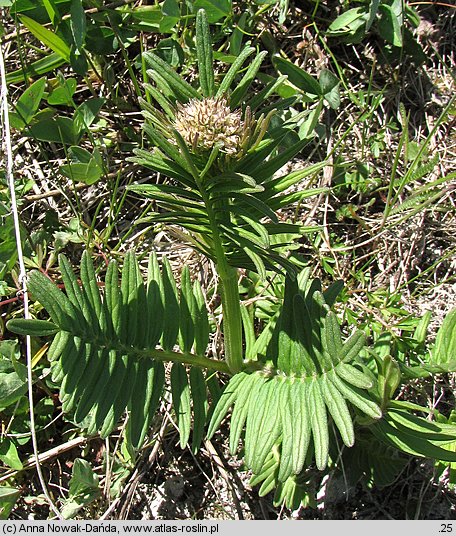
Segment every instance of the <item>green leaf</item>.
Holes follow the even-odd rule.
[[[163,307],[162,294],[163,284],[158,260],[156,254],[152,253],[149,257],[148,262],[146,292],[147,314],[149,319],[147,333],[145,337],[145,343],[146,347],[155,348],[160,338],[163,327]]]
[[[79,133],[73,120],[67,117],[58,117],[54,118],[47,118],[39,120],[29,127],[27,134],[36,139],[41,141],[58,143],[70,145],[75,145],[79,139]]]
[[[232,55],[237,56],[241,49],[242,41],[245,35],[246,24],[249,19],[249,13],[245,10],[240,16],[238,20],[234,29],[229,38],[229,50]]]
[[[209,341],[210,329],[206,303],[199,280],[196,280],[193,286],[193,291],[196,301],[196,306],[195,335],[195,354],[204,356],[206,352],[207,346]]]
[[[2,360],[0,363],[0,408],[5,408],[13,404],[23,396],[27,391],[27,383],[25,379],[18,374],[11,362]],[[25,374],[26,368],[21,364],[16,362],[16,367],[19,366]]]
[[[329,448],[329,435],[326,408],[325,407],[321,393],[319,381],[315,379],[310,384],[308,390],[308,405],[313,438],[314,442],[316,464],[318,469],[321,470],[325,469],[328,460]]]
[[[245,343],[245,359],[248,361],[256,359],[257,355],[253,350],[256,338],[255,333],[254,324],[248,308],[241,302],[241,313],[242,321]]]
[[[179,19],[181,14],[179,6],[179,3],[175,0],[165,0],[163,3],[162,10],[163,14],[167,16],[173,17]]]
[[[190,174],[183,168],[164,156],[160,151],[156,149],[153,151],[146,151],[139,149],[135,149],[134,152],[138,157],[129,158],[130,161],[135,162],[164,174],[168,177],[175,179],[186,185],[190,185],[191,188],[194,183],[194,180]],[[136,186],[132,186],[131,188],[136,188]]]
[[[22,24],[39,40],[66,61],[70,61],[70,48],[64,40],[57,35],[29,17],[23,15],[19,15],[19,18]]]
[[[253,428],[249,443],[247,443],[247,438],[249,423],[249,417],[247,420],[245,457],[247,465],[252,468],[254,473],[258,473],[262,468],[266,459],[275,443],[282,432],[282,428],[280,415],[280,411],[277,411],[277,406],[280,400],[280,390],[288,386],[274,378],[263,384],[259,394],[263,396],[258,399],[255,418],[252,423]]]
[[[246,104],[254,111],[261,106],[267,101],[269,97],[275,93],[279,94],[283,86],[287,79],[288,78],[282,75],[276,78],[268,77],[267,82],[264,88],[249,99]],[[257,78],[261,80],[265,77],[261,72],[257,74]],[[291,89],[291,94],[294,95],[296,91],[290,85]]]
[[[94,333],[92,330],[92,319],[87,302],[76,277],[69,262],[64,255],[59,255],[59,266],[65,288],[66,294],[72,305],[72,317],[75,322],[75,326],[81,334],[87,332]]]
[[[269,455],[263,466],[260,474],[253,475],[249,483],[250,486],[253,487],[264,481],[259,491],[259,496],[262,497],[272,491],[277,484],[277,474],[278,460],[274,451],[274,449]]]
[[[162,8],[163,18],[160,22],[159,28],[161,33],[165,33],[170,32],[179,21],[181,14],[178,2],[175,0],[164,0]]]
[[[276,187],[286,178],[282,177],[280,179],[271,181],[272,185],[270,186],[267,179],[271,178],[275,172],[285,165],[307,145],[308,141],[306,140],[300,140],[275,156],[264,162],[264,161],[259,164],[255,172],[255,176],[258,177],[259,181],[264,184],[265,192],[259,196],[267,199],[270,195],[269,190],[270,187]],[[308,170],[300,170],[302,174],[302,178],[308,175]]]
[[[329,307],[332,307],[336,301],[337,298],[344,287],[344,282],[341,280],[335,280],[323,293],[325,301]]]
[[[329,311],[325,318],[322,333],[322,343],[323,349],[327,351],[333,363],[337,364],[342,354],[343,348],[339,325],[335,314],[331,311]]]
[[[456,462],[456,452],[444,449],[434,444],[424,436],[418,434],[417,432],[413,433],[408,433],[391,426],[385,419],[381,419],[370,428],[374,435],[383,442],[413,456],[420,456],[438,460]]]
[[[282,384],[277,401],[279,409],[282,431],[282,440],[280,462],[279,471],[277,475],[278,480],[283,481],[294,473],[293,458],[299,446],[294,443],[298,440],[297,435],[301,432],[300,427],[295,416],[293,408],[293,385],[286,377]],[[263,465],[262,471],[266,471],[267,459]],[[304,446],[307,451],[307,445]]]
[[[355,438],[353,425],[349,409],[343,397],[330,381],[324,375],[320,383],[324,401],[335,424],[339,430],[343,441],[346,446],[350,447],[354,444]]]
[[[256,211],[258,214],[259,218],[267,217],[273,222],[279,222],[276,214],[267,204],[257,197],[253,195],[249,195],[248,193],[240,193],[234,192],[233,197],[238,205],[248,205],[247,209],[252,208],[255,210],[249,211],[252,217],[256,219],[257,216]],[[256,222],[244,214],[241,216],[245,221],[250,223],[252,228],[256,230],[258,234],[264,236],[265,243],[269,246],[268,239],[268,235],[262,223]],[[234,208],[232,212],[236,212]],[[253,224],[256,223],[256,226]]]
[[[188,196],[178,197],[172,194],[163,193],[164,185],[144,185],[144,187],[138,187],[128,188],[128,189],[139,193],[145,197],[156,200],[160,206],[171,212],[179,212],[183,208],[187,208],[189,214],[198,214],[200,217],[205,215],[205,211],[199,203],[195,203],[189,200]],[[153,215],[150,219],[154,219]]]
[[[293,303],[293,299],[297,291],[297,285],[295,280],[288,278],[286,280],[285,289],[282,307],[279,310],[279,317],[276,323],[270,340],[266,350],[266,358],[272,360],[280,370],[283,370],[288,373],[290,369],[290,361],[294,344],[294,334],[293,315],[294,311]]]
[[[316,128],[318,124],[321,114],[323,108],[323,104],[322,100],[319,100],[316,105],[311,109],[306,112],[305,119],[299,126],[298,134],[300,139],[305,139],[312,140],[316,135]]]
[[[80,55],[84,45],[86,34],[86,17],[83,5],[81,0],[72,0],[70,8],[70,26],[76,50]]]
[[[230,451],[233,455],[237,448],[248,413],[249,409],[250,399],[255,389],[259,387],[264,380],[265,379],[256,374],[249,374],[238,387],[236,400],[230,423],[230,438],[229,445]],[[239,373],[238,376],[244,373]]]
[[[392,484],[398,477],[410,460],[408,456],[402,455],[394,448],[389,445],[386,445],[368,432],[365,437],[360,436],[356,443],[352,448],[343,450],[340,463],[343,465],[348,484],[355,484],[361,480],[367,484],[368,488],[377,487],[380,489]]]
[[[120,291],[118,277],[118,269],[117,262],[114,260],[109,263],[105,279],[105,299],[103,305],[105,312],[105,317],[107,321],[107,326],[106,330],[108,336],[113,337],[120,333],[121,313]]]
[[[242,372],[233,376],[228,383],[220,397],[214,410],[209,424],[207,436],[210,440],[220,425],[228,410],[238,397],[239,389],[242,385],[243,382],[251,376]]]
[[[423,344],[426,342],[429,324],[432,318],[432,312],[428,310],[429,311],[425,311],[423,315],[419,321],[416,327],[413,335],[413,339],[417,341],[418,343]]]
[[[246,94],[250,86],[254,80],[259,69],[264,59],[268,55],[267,51],[262,51],[257,55],[249,66],[246,72],[241,80],[232,93],[230,99],[230,104],[233,109],[239,106]]]
[[[272,379],[259,374],[253,374],[255,380],[248,398],[247,410],[245,414],[245,429],[244,446],[247,466],[251,466],[256,440],[256,435],[258,431],[257,425],[259,424],[264,413],[267,396],[268,391],[272,384]],[[235,410],[241,405],[239,396],[235,405]],[[242,418],[238,421],[242,422]]]
[[[394,6],[394,1],[392,6],[385,3],[380,4],[379,9],[381,16],[377,24],[377,29],[381,37],[396,47],[402,47],[403,43],[402,28],[403,21],[402,12],[402,7],[400,13],[398,13]]]
[[[203,9],[206,11],[207,17],[209,23],[214,23],[225,17],[229,16],[231,12],[232,8],[231,4],[231,0],[194,0],[193,8],[198,10]]]
[[[93,424],[99,431],[101,437],[107,437],[117,422],[116,415],[120,415],[126,407],[121,408],[118,394],[122,394],[122,398],[125,400],[123,393],[127,393],[131,392],[132,386],[127,384],[129,378],[128,369],[128,361],[126,356],[120,356],[115,350],[111,350],[109,357],[109,367],[105,374],[110,376],[108,381],[106,390],[100,394],[95,410],[95,416]],[[70,408],[76,403],[72,400],[69,406]],[[119,385],[123,385],[122,390],[115,387]],[[133,379],[133,373],[130,378]]]
[[[158,340],[163,336],[164,344],[173,350],[177,337],[179,310],[176,285],[169,262],[165,259],[162,276],[155,255],[151,259],[146,287],[135,256],[130,252],[125,256],[120,287],[116,262],[109,263],[105,279],[104,300],[101,299],[95,271],[88,253],[83,254],[80,271],[80,283],[69,263],[62,255],[59,259],[65,294],[40,272],[32,272],[29,279],[30,293],[43,304],[62,331],[58,331],[49,351],[53,381],[60,383],[60,395],[63,411],[72,413],[72,419],[92,434],[99,432],[102,438],[108,436],[127,407],[131,411],[126,437],[132,446],[139,448],[161,398],[165,379],[164,365],[155,360]],[[188,441],[191,420],[190,391],[184,367],[178,363],[171,375],[174,381],[173,394],[183,445]],[[22,396],[27,387],[8,360],[0,360],[0,391],[6,398],[1,401],[8,405]],[[200,443],[206,418],[205,381],[197,372],[192,374],[193,406],[195,414],[194,449]],[[201,315],[203,327],[199,336],[200,351],[204,354],[209,332],[206,308],[200,295],[194,294],[188,274],[183,279],[183,294],[191,300],[189,316],[193,323]],[[51,324],[41,321],[26,324],[26,330],[47,334]],[[193,339],[191,335],[185,345],[191,350]]]
[[[199,93],[189,84],[185,81],[173,70],[171,66],[155,54],[151,52],[145,52],[142,57],[151,68],[150,75],[156,82],[158,87],[160,77],[164,79],[169,86],[173,91],[177,97],[185,102],[192,98],[200,99]],[[155,77],[158,73],[159,78]]]
[[[0,488],[0,520],[8,520],[10,513],[14,506],[21,493],[18,489],[7,486],[2,485]]]
[[[82,390],[84,386],[80,385],[79,381],[86,367],[86,362],[91,356],[91,352],[92,348],[87,348],[78,337],[69,337],[59,362],[61,373],[55,380],[61,382],[60,391],[60,397],[62,401],[62,410],[67,411],[76,406],[75,399],[81,394],[78,390],[78,385]]]
[[[190,380],[191,394],[193,409],[193,423],[192,446],[192,450],[195,454],[199,449],[204,433],[204,428],[206,423],[207,407],[207,394],[206,383],[202,370],[193,366],[190,371]]]
[[[144,284],[135,255],[130,250],[125,257],[124,265],[122,271],[121,289],[122,305],[121,339],[130,345],[142,344],[143,334],[146,328],[148,321],[146,314],[147,310],[145,302],[145,291]]]
[[[327,69],[323,69],[320,73],[319,80],[322,92],[324,98],[333,109],[337,109],[341,104],[339,86],[340,82],[339,78]]]
[[[382,412],[376,403],[372,401],[364,391],[352,386],[350,386],[341,379],[338,376],[333,370],[327,373],[327,378],[331,381],[344,398],[350,402],[359,409],[366,415],[374,419],[378,419],[382,417]]]
[[[15,106],[15,112],[10,114],[11,127],[21,130],[26,126],[29,125],[39,107],[46,86],[47,80],[43,77],[35,82],[28,88],[24,92],[18,100]]]
[[[130,418],[128,422],[128,436],[131,443],[135,448],[141,448],[143,442],[148,430],[149,424],[156,411],[162,392],[164,380],[164,366],[160,363],[151,363],[144,359],[138,363],[137,375],[135,379],[135,387],[132,391],[130,403]]]
[[[174,363],[171,370],[171,389],[174,409],[175,411],[180,438],[180,444],[181,448],[185,448],[188,442],[190,433],[191,421],[190,392],[187,375],[185,368],[181,363]]]
[[[435,345],[431,352],[431,364],[441,365],[449,362],[455,359],[456,353],[456,307],[446,315],[437,333],[436,338]]]
[[[370,1],[369,12],[369,17],[367,21],[366,22],[366,31],[367,33],[370,29],[376,18],[378,11],[379,6],[380,4],[380,0],[372,0]]]
[[[12,339],[8,339],[0,341],[0,361],[2,370],[6,370],[10,368],[14,370],[19,376],[22,380],[26,381],[27,377],[27,370],[25,366],[19,362],[20,357],[21,353],[18,342]]]
[[[294,448],[292,454],[292,466],[294,474],[299,474],[303,468],[310,443],[311,435],[311,417],[307,401],[308,399],[308,384],[304,381],[295,381],[291,386],[290,396],[292,417],[294,425],[293,432],[293,442]],[[285,475],[279,476],[282,481]]]
[[[179,306],[180,346],[183,352],[190,352],[194,342],[196,311],[197,305],[192,290],[189,268],[185,265],[181,273],[181,284]]]
[[[330,361],[321,350],[321,341],[317,334],[319,330],[318,321],[320,313],[312,314],[311,307],[313,303],[313,298],[311,301],[304,299],[301,294],[295,294],[293,297],[291,325],[288,329],[288,333],[292,340],[291,347],[291,351],[287,362],[283,361],[280,367],[286,367],[287,373],[292,374],[295,372],[302,374],[315,376],[320,368],[327,369],[331,367]],[[279,334],[279,343],[281,343],[281,338]]]
[[[267,276],[265,267],[261,256],[257,254],[254,250],[244,245],[243,249],[245,253],[251,260],[255,268],[255,270],[264,281]]]
[[[401,382],[401,372],[398,364],[389,354],[383,358],[379,373],[377,389],[380,396],[382,407],[386,407],[391,399],[392,399],[395,392]]]
[[[95,148],[93,154],[82,148],[76,147],[70,147],[68,151],[70,157],[73,157],[74,161],[72,163],[63,165],[59,168],[61,173],[75,182],[81,182],[90,185],[96,183],[103,175],[102,158],[98,148]]]
[[[415,415],[406,410],[393,409],[389,409],[385,416],[385,420],[395,427],[409,433],[417,433],[421,436],[426,438],[434,442],[449,443],[456,441],[456,425],[432,421]]]
[[[0,460],[7,466],[15,470],[19,471],[23,469],[23,465],[20,459],[18,454],[17,449],[14,443],[9,437],[3,436],[0,440]]]
[[[27,79],[45,74],[54,70],[66,63],[66,60],[56,53],[52,53],[47,55],[44,57],[23,68],[7,73],[6,78],[7,84],[20,83]]]
[[[62,353],[67,345],[70,335],[68,332],[60,331],[56,333],[56,334],[48,350],[48,358],[51,363],[61,357]]]
[[[251,176],[240,173],[229,172],[225,172],[210,179],[207,184],[207,188],[214,196],[218,194],[225,195],[230,192],[244,192],[249,193],[260,192],[264,190],[264,187],[257,184],[256,182]]]
[[[170,101],[167,97],[160,92],[156,87],[148,83],[145,83],[144,86],[146,90],[154,100],[158,103],[160,107],[168,118],[174,119],[175,115],[175,111]],[[157,110],[153,103],[150,103],[140,97],[139,101],[144,115],[148,112],[152,115],[157,115]]]
[[[370,389],[373,384],[372,380],[370,376],[364,373],[355,367],[347,363],[339,363],[335,368],[336,373],[344,380],[348,383],[352,385],[361,389]]]
[[[52,26],[57,27],[57,26],[61,20],[61,17],[58,9],[55,2],[52,0],[43,0],[43,4],[46,10],[50,20],[52,24]]]
[[[280,193],[308,177],[316,176],[323,168],[327,164],[324,160],[323,162],[316,164],[294,171],[290,173],[267,181],[265,185],[265,191],[269,197]],[[290,155],[290,159],[301,150],[305,145],[297,144],[290,154],[291,148],[285,152]],[[267,167],[263,168],[266,174],[274,173],[282,166],[279,166],[275,162],[272,168]],[[326,190],[316,189],[311,190],[317,194],[318,194]]]
[[[366,343],[365,337],[364,333],[360,330],[353,333],[345,342],[343,346],[343,362],[350,362],[354,360],[359,354],[364,347]]]
[[[272,61],[276,69],[282,74],[287,75],[289,81],[298,88],[302,90],[304,93],[318,96],[322,95],[322,90],[320,85],[317,80],[302,69],[288,60],[278,56],[274,56]]]
[[[366,26],[370,17],[368,12],[367,14],[365,7],[358,7],[347,10],[343,13],[332,22],[328,29],[327,35],[336,37],[337,36],[347,36],[353,38],[355,38],[360,31],[364,34],[366,30]]]
[[[220,85],[216,94],[217,97],[221,97],[228,93],[230,89],[231,85],[238,74],[242,66],[246,60],[255,50],[254,47],[246,46],[237,57],[224,77]]]
[[[89,67],[87,59],[85,53],[78,54],[76,50],[74,45],[72,45],[71,48],[70,60],[70,64],[75,73],[82,76],[86,75]]]
[[[12,319],[7,322],[7,329],[14,333],[21,335],[28,335],[36,337],[49,336],[53,335],[59,331],[59,327],[52,322],[34,319]]]
[[[138,6],[131,9],[125,9],[125,11],[132,19],[130,25],[139,31],[158,32],[167,33],[178,21],[175,17],[167,16],[164,12],[165,7],[163,5],[163,12],[158,4],[154,5],[148,5]],[[167,1],[164,2],[164,5],[171,3],[176,3]]]
[[[65,502],[61,512],[64,519],[69,519],[75,516],[80,509],[97,499],[101,494],[99,487],[99,479],[88,462],[82,459],[76,458],[73,465],[69,488],[69,494],[68,498]]]
[[[172,143],[154,126],[147,124],[143,127],[145,132],[149,137],[154,145],[160,148],[169,158],[175,162],[184,169],[188,167],[186,162],[179,151],[176,146]]]
[[[182,47],[176,39],[170,37],[170,38],[160,40],[155,50],[157,55],[160,57],[170,65],[175,68],[184,64],[184,53]]]
[[[178,320],[179,316],[179,305],[176,284],[172,274],[172,269],[166,257],[163,262],[163,273],[162,278],[163,282],[162,295],[162,302],[164,306],[163,325],[164,326],[162,340],[162,345],[165,350],[171,350],[176,342],[179,330],[179,324]]]
[[[205,372],[206,383],[214,406],[218,403],[222,394],[222,388],[218,374],[210,371]],[[210,412],[211,416],[214,409],[212,406]]]
[[[50,94],[47,98],[47,102],[51,105],[72,105],[72,98],[76,90],[77,84],[77,80],[74,78],[69,78],[67,79],[62,79],[59,86],[52,90]]]
[[[100,437],[106,438],[112,431],[125,410],[131,398],[131,394],[134,387],[134,380],[137,373],[137,363],[132,354],[123,357],[124,367],[125,371],[117,381],[110,381],[109,386],[110,386],[104,394],[104,398],[111,403],[111,407],[103,424],[100,429],[100,421],[97,416],[95,424],[95,428],[100,430]],[[122,385],[122,389],[115,390],[117,385]],[[112,392],[116,395],[113,401]],[[91,432],[94,433],[94,428]]]
[[[74,414],[74,419],[76,423],[83,424],[84,419],[88,416],[96,402],[100,401],[101,393],[109,393],[110,389],[105,389],[111,380],[110,373],[110,363],[112,366],[112,360],[110,361],[109,352],[103,349],[98,350],[92,346],[86,349],[86,363],[76,389],[77,395],[76,406],[76,410]],[[101,422],[97,423],[94,419],[84,424],[89,428],[89,434],[101,426]]]
[[[84,132],[88,130],[97,117],[101,109],[105,102],[105,98],[91,98],[82,103],[75,111],[73,118],[74,122],[74,127],[79,137]]]
[[[196,45],[200,84],[204,97],[212,97],[214,93],[214,80],[213,57],[212,46],[207,15],[204,9],[200,9],[197,13],[196,22]]]

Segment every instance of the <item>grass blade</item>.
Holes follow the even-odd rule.
[[[70,48],[65,41],[53,32],[49,30],[34,20],[24,15],[19,16],[21,22],[36,38],[66,61],[70,61]]]

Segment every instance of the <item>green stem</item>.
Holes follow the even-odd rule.
[[[180,363],[184,365],[198,366],[212,371],[216,371],[231,375],[235,374],[230,369],[226,361],[212,359],[190,353],[183,353],[158,349],[141,350],[137,349],[133,353],[140,358],[151,359],[165,363],[170,362]],[[261,371],[266,374],[271,372],[262,361],[249,361],[243,364],[243,372],[253,373]],[[120,350],[127,354],[133,350],[123,346]]]
[[[236,269],[227,265],[222,277],[222,270],[219,269],[222,293],[221,292],[223,319],[223,328],[225,351],[225,359],[231,372],[236,373],[242,369],[243,365],[242,332],[242,326],[240,302],[238,284],[238,273]]]
[[[166,351],[157,349],[149,350],[139,350],[135,352],[138,356],[145,358],[151,358],[158,361],[167,362],[178,362],[178,363],[196,366],[229,374],[230,370],[224,361],[220,361],[189,353],[182,353],[170,351]]]
[[[210,160],[216,157],[217,150],[212,152],[208,164],[202,172],[198,171],[192,159],[185,142],[179,133],[175,131],[176,140],[188,165],[188,170],[195,180],[206,208],[212,234],[213,248],[217,270],[220,279],[222,292],[221,293],[223,318],[223,326],[225,353],[225,359],[230,371],[234,374],[240,371],[243,367],[243,344],[242,322],[238,283],[238,270],[229,265],[222,242],[213,203],[204,185],[203,177],[207,174]]]
[[[238,271],[228,263],[219,232],[215,213],[210,198],[199,180],[198,185],[206,207],[212,233],[213,242],[217,271],[220,278],[223,319],[223,327],[225,354],[225,359],[230,371],[234,374],[240,371],[243,367],[242,328],[242,322],[238,282]]]

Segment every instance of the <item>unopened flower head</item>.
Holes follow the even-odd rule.
[[[240,151],[246,125],[242,119],[240,110],[232,112],[225,97],[211,98],[191,99],[186,105],[179,105],[174,122],[174,127],[193,150],[195,152],[203,150],[209,150],[218,145],[221,151],[230,155],[234,155]]]

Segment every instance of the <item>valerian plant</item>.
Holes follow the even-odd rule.
[[[313,471],[324,471],[338,463],[345,449],[355,446],[358,458],[363,460],[363,446],[370,444],[383,454],[392,450],[451,462],[456,460],[456,453],[445,446],[455,440],[456,425],[429,421],[429,409],[394,399],[397,387],[409,378],[456,369],[449,357],[411,366],[366,346],[365,335],[359,330],[344,339],[337,316],[331,309],[342,286],[337,282],[325,290],[292,253],[291,243],[309,229],[277,219],[277,210],[321,191],[290,188],[322,168],[325,162],[289,173],[280,171],[301,150],[307,141],[283,142],[296,127],[296,119],[271,124],[271,115],[290,103],[277,101],[273,110],[261,108],[283,79],[271,82],[253,97],[248,91],[266,55],[246,45],[224,76],[215,77],[210,34],[204,10],[197,14],[196,36],[199,84],[191,85],[151,51],[144,54],[150,82],[145,84],[144,131],[153,147],[137,149],[134,161],[161,174],[158,182],[132,185],[130,191],[154,200],[159,209],[148,217],[151,221],[172,226],[197,252],[213,261],[220,279],[224,349],[223,360],[206,356],[211,329],[204,296],[198,281],[192,282],[188,268],[184,267],[177,283],[166,257],[160,267],[156,254],[151,254],[145,281],[132,251],[125,256],[120,281],[117,261],[110,262],[103,285],[99,286],[89,253],[83,256],[78,280],[65,257],[59,257],[65,292],[36,270],[29,277],[29,290],[48,312],[52,321],[14,319],[7,324],[12,331],[38,336],[55,336],[48,352],[53,380],[59,384],[63,411],[88,432],[108,436],[127,409],[126,438],[133,447],[140,449],[165,391],[165,363],[171,363],[170,387],[182,448],[189,444],[196,453],[204,436],[212,437],[230,411],[230,449],[234,455],[242,442],[246,466],[253,471],[252,484],[261,484],[260,495],[276,490],[275,501],[294,508],[308,500]],[[247,308],[241,304],[238,282],[241,268],[263,283],[268,279],[276,300],[260,324],[255,322],[256,307]],[[225,385],[220,395],[214,387],[215,372]]]

